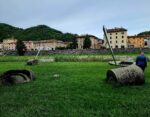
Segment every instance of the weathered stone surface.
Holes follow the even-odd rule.
[[[17,84],[29,82],[33,80],[34,78],[33,72],[28,70],[9,70],[5,72],[0,76],[0,84],[5,85]]]
[[[42,50],[40,51],[40,55],[44,55],[55,54],[106,54],[110,53],[110,50],[108,49],[69,49],[65,50]],[[135,53],[139,54],[139,52],[143,51],[145,53],[150,53],[150,48],[143,48],[142,50],[139,48],[123,48],[125,49],[115,48],[117,49],[113,49],[115,55],[117,53],[123,53],[121,54],[126,53],[124,54],[129,53]],[[5,51],[5,53],[2,54],[13,55],[17,55],[17,52],[13,50],[8,50],[9,51]],[[31,50],[33,51],[28,51],[24,54],[29,55],[36,55],[38,51],[39,50]]]
[[[117,82],[121,84],[132,84],[139,85],[144,83],[145,81],[144,73],[143,72],[141,68],[135,65],[131,65],[127,67],[124,67],[113,69],[107,71],[107,81],[111,81],[110,82],[112,81]]]
[[[39,61],[36,59],[31,59],[27,61],[27,65],[34,65],[38,64]]]

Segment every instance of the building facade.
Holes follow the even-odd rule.
[[[144,36],[144,48],[150,48],[150,36]]]
[[[23,41],[28,51],[29,50],[40,50],[38,49],[45,50],[54,50],[58,47],[67,47],[69,43],[68,42],[58,41],[60,40],[50,39],[52,40],[48,40],[34,41]],[[2,49],[7,50],[16,50],[16,47],[17,39],[5,39],[0,46],[2,46]]]
[[[109,42],[111,47],[114,48],[127,48],[127,29],[120,27],[122,28],[116,28],[118,27],[112,29],[108,29],[106,30],[108,35],[106,36],[108,36],[108,40]],[[104,44],[106,48],[109,48],[107,41],[104,36]]]
[[[99,39],[96,37],[92,35],[82,35],[83,36],[79,36],[77,37],[78,49],[83,49],[84,43],[84,41],[86,37],[87,36],[90,38],[91,42],[91,47],[89,48],[94,49],[98,49],[102,46],[98,44],[100,44],[102,43],[99,43]]]
[[[17,40],[13,38],[9,38],[11,39],[7,39],[3,40],[3,41],[2,45],[4,50],[15,50],[16,48],[16,44]]]
[[[128,38],[128,48],[144,48],[144,37],[142,36],[130,36],[126,37]]]
[[[4,49],[3,48],[3,44],[1,42],[0,44],[0,50]]]
[[[128,47],[131,48],[150,48],[150,36],[128,36]]]

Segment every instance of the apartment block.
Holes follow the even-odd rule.
[[[108,35],[108,40],[110,44],[111,47],[114,48],[127,48],[127,29],[120,27],[122,28],[114,27],[116,28],[108,29],[106,30]],[[104,36],[104,44],[107,49],[109,47],[106,39],[105,38]]]

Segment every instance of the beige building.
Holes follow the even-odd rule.
[[[57,40],[53,39],[54,40],[45,40],[37,41],[33,41],[33,49],[36,50],[40,50],[38,49],[45,50],[54,50],[58,47],[67,47],[69,43]]]
[[[0,44],[0,50],[4,49],[3,48],[3,44],[1,42]]]
[[[69,43],[67,42],[65,42],[53,39],[54,40],[48,40],[34,41],[23,41],[28,51],[29,50],[40,50],[38,49],[45,50],[54,50],[58,47],[67,47]],[[0,45],[1,46],[3,47],[4,50],[15,50],[16,48],[16,44],[17,40],[12,38],[13,39],[7,39],[3,40],[3,41],[2,45]]]
[[[91,47],[89,48],[94,49],[99,49],[100,47],[100,45],[98,43],[98,38],[92,35],[88,35],[91,41]],[[87,35],[81,35],[83,36],[79,36],[77,37],[78,49],[83,49],[84,42],[85,38]]]
[[[100,39],[98,41],[98,49],[103,48],[105,47],[103,45],[104,41],[105,40]]]
[[[3,41],[2,45],[4,50],[15,50],[16,48],[16,44],[17,40],[13,38],[9,38],[11,39],[7,39],[3,40]]]
[[[23,41],[28,51],[29,50],[34,50],[34,46],[33,41]]]
[[[109,42],[111,47],[114,48],[127,48],[127,29],[120,27],[122,28],[116,28],[118,27],[111,29],[107,29],[108,39]],[[107,49],[109,47],[105,38],[104,36],[104,44],[106,47]]]
[[[150,36],[138,36],[134,35],[136,36],[128,36],[128,48],[150,48]]]
[[[127,43],[128,41],[128,48],[144,48],[144,37],[142,36],[129,36],[127,37],[128,39]]]

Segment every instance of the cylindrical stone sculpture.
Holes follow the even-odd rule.
[[[108,70],[107,73],[107,81],[110,82],[117,82],[121,84],[132,84],[139,85],[144,83],[145,81],[144,73],[141,68],[136,65],[131,65],[127,67],[122,67],[114,69]]]
[[[1,85],[4,84],[2,85],[17,84],[24,83],[32,81],[34,78],[33,72],[28,70],[9,70],[5,72],[1,75],[0,76],[0,85]]]
[[[36,59],[31,59],[27,61],[27,65],[34,65],[38,64],[39,61]]]

